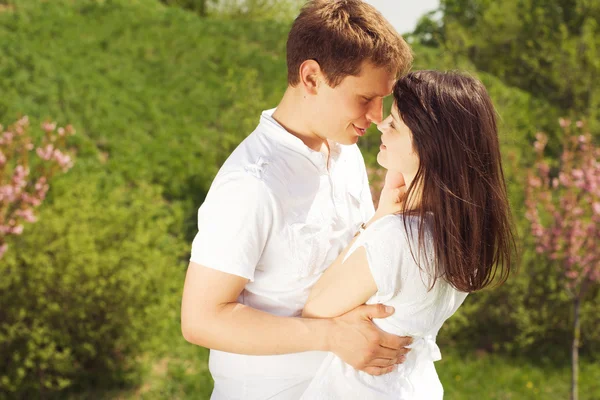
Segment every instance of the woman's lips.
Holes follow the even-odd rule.
[[[387,147],[383,144],[380,145],[380,150],[385,150],[386,148]]]
[[[361,137],[366,133],[366,129],[359,128],[355,125],[353,123],[353,126],[359,137],[360,135]]]

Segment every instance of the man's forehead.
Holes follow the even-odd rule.
[[[392,93],[393,86],[396,80],[394,74],[385,68],[375,66],[368,62],[363,64],[360,74],[355,77],[358,88],[368,97],[386,97]]]

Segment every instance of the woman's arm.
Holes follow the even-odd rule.
[[[303,311],[302,317],[321,318],[332,318],[343,314],[365,303],[371,296],[377,292],[377,286],[370,270],[365,247],[359,247],[344,261],[345,256],[356,240],[357,235],[354,240],[345,248],[328,269],[324,273],[312,289]],[[373,217],[365,226],[369,226],[375,221],[386,215],[400,211],[405,190],[404,181],[402,174],[388,172],[377,211]]]
[[[371,296],[377,292],[377,287],[369,268],[365,247],[359,247],[344,263],[340,262],[348,251],[348,247],[325,272],[312,289],[303,311],[302,317],[319,318],[330,318],[339,316],[365,303]]]
[[[330,351],[355,368],[373,375],[380,375],[391,371],[390,365],[397,364],[408,351],[404,346],[410,345],[410,338],[399,337],[380,330],[371,322],[373,318],[385,318],[392,314],[393,310],[386,310],[382,305],[372,305],[359,307],[344,315],[333,319],[308,319],[276,316],[236,302],[248,279],[219,271],[191,262],[186,276],[181,311],[181,327],[184,338],[194,344],[214,349],[241,354],[260,355],[285,354],[313,350]]]

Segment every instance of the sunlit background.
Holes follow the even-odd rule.
[[[243,138],[255,128],[262,110],[275,107],[286,87],[285,44],[288,30],[301,2],[294,0],[0,0],[0,203],[0,399],[208,399],[213,385],[207,367],[208,351],[185,342],[178,326],[181,292],[191,241],[196,231],[196,213],[220,165]],[[600,399],[600,245],[600,154],[596,153],[600,134],[600,2],[587,0],[442,0],[438,1],[370,0],[410,42],[415,55],[414,69],[460,69],[484,81],[499,113],[504,169],[519,238],[518,273],[500,288],[474,293],[442,329],[438,337],[443,359],[435,364],[449,399],[572,399],[572,365],[578,365],[576,390],[581,400]],[[375,197],[381,182],[375,158],[380,139],[373,127],[359,143],[369,167]]]

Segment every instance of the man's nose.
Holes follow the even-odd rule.
[[[383,98],[375,98],[371,103],[368,111],[366,116],[369,121],[373,123],[378,124],[382,122],[383,118]]]

